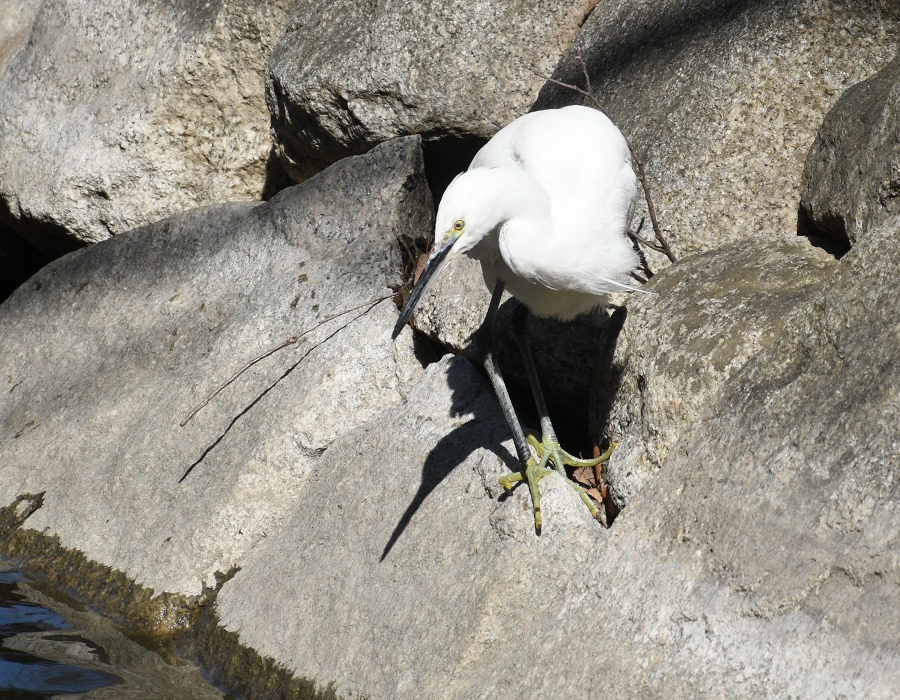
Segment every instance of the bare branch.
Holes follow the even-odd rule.
[[[543,80],[574,91],[588,98],[593,100],[593,96],[585,90],[575,85],[563,82],[552,78],[541,73],[529,65],[525,64],[525,69]]]
[[[646,246],[655,246],[640,235],[646,219],[642,217],[635,232],[630,230],[626,234],[636,242],[635,248],[638,255],[640,264],[643,272],[647,275],[648,280],[654,276],[654,273],[640,247],[640,243]],[[633,272],[632,271],[631,276],[639,280],[639,275]],[[640,280],[645,283],[647,280]]]
[[[657,252],[664,253],[662,246],[655,242],[641,236],[634,232],[629,231],[628,236],[642,245]]]
[[[591,84],[589,73],[587,69],[586,63],[581,53],[577,51],[576,55],[581,66],[583,75],[585,80],[585,89],[590,96],[596,107],[606,114],[596,97]]]
[[[395,294],[391,293],[329,315],[323,318],[313,326],[297,334],[290,337],[281,343],[249,361],[195,407],[191,411],[180,423],[180,427],[184,427],[195,415],[207,405],[220,393],[254,365],[277,352],[298,342],[301,338],[332,320],[364,307],[372,307],[382,301],[392,298]]]
[[[659,244],[659,248],[654,248],[665,254],[670,261],[674,263],[677,259],[668,244],[663,234],[657,218],[655,207],[653,203],[644,167],[643,161],[636,158],[633,154],[638,170],[638,176],[645,194],[645,198],[655,237]]]

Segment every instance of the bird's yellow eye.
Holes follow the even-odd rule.
[[[463,219],[459,219],[454,222],[453,226],[453,230],[457,232],[462,232],[465,226],[465,223]]]

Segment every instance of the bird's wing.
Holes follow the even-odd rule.
[[[468,170],[487,167],[504,167],[512,165],[521,165],[515,150],[516,137],[521,125],[521,118],[506,126],[498,132],[477,152],[470,165]]]
[[[589,270],[580,273],[577,266],[543,266],[539,268],[524,269],[514,261],[505,260],[512,271],[517,275],[528,281],[554,291],[573,291],[595,296],[602,296],[613,293],[622,292],[644,292],[640,288],[608,276]]]

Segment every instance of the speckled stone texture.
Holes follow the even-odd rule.
[[[875,76],[847,90],[827,116],[806,159],[802,185],[802,207],[816,229],[845,243],[854,244],[870,227],[900,214],[900,56]]]
[[[280,523],[327,446],[339,435],[401,400],[423,371],[407,334],[394,342],[389,335],[398,313],[389,299],[321,325],[297,344],[258,364],[232,384],[183,428],[178,425],[190,409],[250,360],[329,315],[386,294],[399,281],[401,252],[396,237],[414,233],[431,215],[431,198],[425,183],[418,137],[387,142],[366,155],[349,159],[262,204],[237,203],[197,209],[62,257],[42,270],[0,305],[0,445],[0,503],[11,503],[20,493],[44,494],[43,503],[24,526],[125,574],[149,590],[192,596],[216,584],[215,572],[226,572]]]
[[[459,161],[459,151],[473,155],[471,136],[486,138],[529,109],[544,81],[533,70],[548,76],[597,0],[524,2],[520,0],[370,3],[359,0],[340,0],[325,4],[306,0],[296,3],[289,29],[274,51],[267,73],[266,92],[272,114],[276,149],[285,167],[295,179],[301,179],[342,157],[365,150],[388,138],[417,132],[427,142],[438,138],[444,142],[441,158]]]
[[[651,493],[645,490],[629,507],[635,518],[671,533],[679,547],[697,551],[698,564],[744,599],[745,614],[766,623],[808,617],[816,635],[844,637],[847,656],[869,657],[872,670],[860,675],[841,673],[826,696],[889,697],[896,693],[900,669],[900,508],[900,354],[900,303],[894,289],[900,257],[900,220],[895,218],[870,230],[841,261],[834,276],[803,317],[795,317],[773,344],[754,357],[723,389],[690,431],[683,435]]]
[[[597,443],[605,439],[619,443],[608,465],[611,498],[622,509],[663,466],[680,435],[690,434],[698,419],[723,386],[760,350],[771,345],[793,318],[808,312],[808,306],[829,280],[837,261],[803,239],[766,244],[752,239],[740,244],[731,244],[687,259],[661,273],[649,288],[654,294],[638,296],[616,314],[614,350],[603,348],[599,353],[610,355],[612,362],[591,386],[591,431]]]
[[[0,5],[0,75],[5,70],[9,62],[27,41],[31,31],[31,27],[42,0],[1,0]]]
[[[0,75],[0,218],[47,255],[56,255],[203,204],[238,199],[258,199],[266,187],[268,154],[270,149],[269,119],[262,88],[266,59],[283,30],[289,0],[261,4],[239,1],[149,3],[106,0],[88,3],[57,0],[41,4],[28,39]]]
[[[795,236],[802,165],[824,116],[847,88],[877,72],[896,55],[900,33],[900,6],[892,2],[860,2],[845,0],[613,0],[599,4],[553,75],[555,79],[583,87],[585,83],[577,53],[585,58],[595,94],[645,162],[661,224],[675,252],[683,256],[760,236],[769,241]],[[550,83],[542,90],[536,109],[583,101],[579,94]],[[669,264],[655,252],[650,257],[655,268]],[[648,217],[643,233],[651,231]],[[636,218],[647,215],[640,207]]]

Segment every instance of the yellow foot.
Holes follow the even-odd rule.
[[[537,453],[537,460],[533,457],[528,460],[526,467],[523,471],[502,476],[499,480],[501,487],[508,492],[512,489],[513,484],[520,481],[527,481],[533,505],[535,527],[539,532],[542,526],[539,483],[540,479],[555,470],[560,473],[572,489],[576,491],[595,519],[598,517],[598,510],[583,488],[569,479],[565,471],[565,466],[578,467],[592,467],[609,459],[616,445],[612,444],[606,452],[594,459],[580,459],[563,450],[558,442],[545,438],[540,442],[532,435],[528,435],[526,439],[528,443]]]

